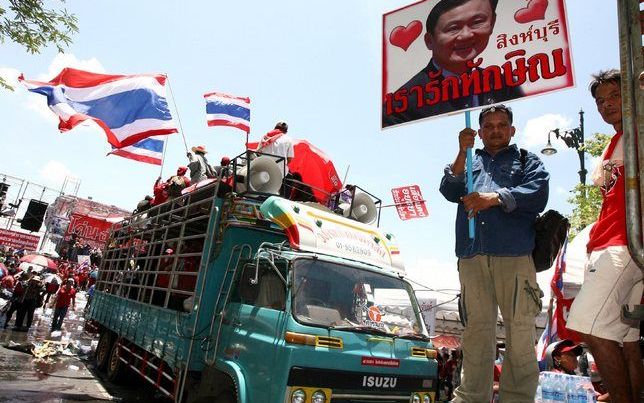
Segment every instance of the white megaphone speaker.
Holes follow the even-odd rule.
[[[351,204],[347,203],[342,203],[338,206],[342,209],[344,216],[366,224],[372,224],[377,219],[378,211],[374,201],[371,197],[364,193],[356,193],[353,199],[353,207],[350,211]]]
[[[278,194],[282,184],[282,173],[277,163],[271,157],[265,156],[261,156],[251,161],[250,166],[250,172],[248,175],[246,166],[239,170],[237,176],[242,176],[245,180],[237,182],[237,192],[242,193],[248,190],[249,191],[265,193]]]

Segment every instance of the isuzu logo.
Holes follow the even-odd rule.
[[[388,388],[395,388],[397,383],[397,378],[393,377],[373,376],[363,376],[362,386],[365,387]]]

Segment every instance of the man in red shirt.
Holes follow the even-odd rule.
[[[76,291],[73,286],[74,282],[73,278],[68,278],[64,286],[60,288],[56,296],[54,313],[52,321],[51,331],[61,330],[63,320],[67,312],[70,305],[71,304],[73,310],[75,307],[75,299]]]
[[[603,154],[602,161],[592,175],[594,184],[600,187],[603,201],[599,218],[592,228],[587,246],[588,260],[586,265],[584,283],[570,310],[567,327],[580,333],[590,348],[612,401],[617,402],[638,402],[642,381],[643,368],[638,344],[639,338],[639,322],[627,321],[620,318],[621,306],[625,304],[639,304],[643,293],[642,273],[630,256],[627,246],[625,201],[624,155],[622,133],[621,86],[620,71],[610,69],[595,76],[589,87],[599,113],[605,122],[613,126],[616,133]]]

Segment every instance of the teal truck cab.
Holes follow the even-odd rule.
[[[95,363],[114,382],[133,371],[174,401],[257,402],[265,403],[434,402],[437,391],[437,364],[411,284],[404,279],[400,255],[394,237],[376,227],[345,218],[314,204],[294,202],[280,197],[222,192],[218,181],[212,181],[145,213],[134,215],[115,227],[105,250],[95,292],[89,312],[88,327],[100,334]]]

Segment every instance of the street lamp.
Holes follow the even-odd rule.
[[[567,130],[562,130],[558,128],[551,130],[548,134],[548,141],[546,147],[541,152],[547,156],[555,154],[558,151],[552,146],[550,134],[554,133],[557,138],[563,140],[567,147],[576,149],[579,157],[580,165],[579,176],[581,185],[585,185],[587,171],[585,168],[585,151],[583,147],[584,145],[584,127],[583,110],[579,110],[580,122],[579,127]]]

